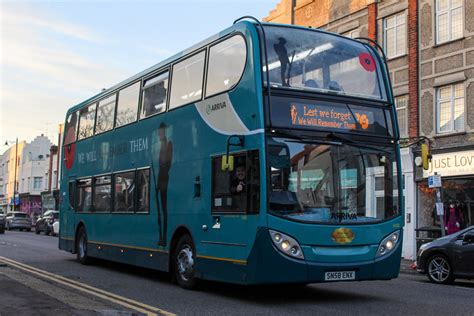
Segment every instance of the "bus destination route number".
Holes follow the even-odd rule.
[[[330,281],[349,280],[355,280],[355,271],[337,271],[333,272],[326,272],[325,275],[325,281]]]

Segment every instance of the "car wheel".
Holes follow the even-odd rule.
[[[173,268],[176,280],[178,284],[182,287],[186,289],[194,289],[197,287],[198,281],[195,277],[194,268],[195,252],[195,248],[191,238],[189,235],[183,235],[179,240],[175,249],[173,259]]]
[[[430,281],[434,283],[441,284],[449,284],[454,280],[452,267],[447,257],[441,254],[436,254],[428,259],[427,264],[427,274]]]
[[[92,259],[88,256],[87,237],[86,231],[84,227],[81,227],[78,232],[76,240],[76,245],[77,259],[80,263],[85,265],[90,263]]]
[[[35,234],[40,234],[40,231],[38,227],[36,227],[35,230]]]

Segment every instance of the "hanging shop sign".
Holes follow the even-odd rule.
[[[466,151],[449,153],[437,154],[433,154],[429,170],[423,170],[423,176],[425,178],[434,175],[435,172],[443,177],[449,176],[453,176],[474,174],[474,150],[469,150],[471,151]]]

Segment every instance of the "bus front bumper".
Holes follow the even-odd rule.
[[[373,280],[386,280],[397,278],[400,270],[401,250],[401,243],[398,244],[396,249],[389,254],[372,260],[355,262],[341,263],[316,262],[294,259],[282,253],[273,245],[267,228],[260,228],[258,233],[252,250],[247,262],[247,284],[310,283],[328,282],[326,279],[326,272],[354,272],[354,281]]]

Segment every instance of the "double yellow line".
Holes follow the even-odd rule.
[[[42,270],[36,268],[13,260],[0,256],[0,260],[9,265],[18,269],[40,277],[60,284],[88,294],[122,306],[149,316],[166,315],[176,315],[172,313],[134,300],[99,289],[52,273]]]

